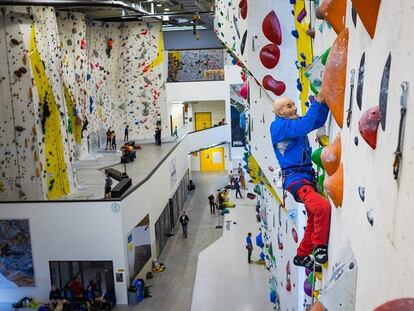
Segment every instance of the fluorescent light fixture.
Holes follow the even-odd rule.
[[[170,20],[168,15],[164,16],[166,15],[162,16],[162,21],[169,21]]]
[[[164,11],[170,11],[170,8],[164,8]]]
[[[155,5],[158,7],[162,7],[162,5],[163,4],[159,3]]]

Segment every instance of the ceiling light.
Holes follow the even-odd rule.
[[[164,11],[169,11],[171,9],[169,8],[164,8]]]
[[[158,7],[162,7],[162,5],[163,4],[159,3],[155,5]]]

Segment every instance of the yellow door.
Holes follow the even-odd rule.
[[[211,112],[204,112],[200,113],[195,113],[195,129],[196,131],[211,127]]]
[[[216,148],[212,148],[200,151],[200,171],[224,171],[225,167],[224,162],[224,148],[222,147],[218,147]]]

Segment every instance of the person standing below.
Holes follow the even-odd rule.
[[[187,238],[187,227],[189,220],[188,215],[187,217],[185,210],[179,220],[182,226],[182,227],[184,238]]]
[[[331,209],[329,202],[317,192],[314,171],[312,167],[311,156],[312,151],[307,136],[310,132],[323,126],[326,121],[329,110],[322,97],[318,95],[311,105],[306,114],[302,117],[298,116],[294,101],[288,98],[280,98],[274,102],[273,111],[276,119],[271,123],[270,131],[274,152],[282,170],[283,182],[283,189],[287,189],[293,196],[296,201],[304,204],[307,212],[307,223],[304,236],[297,250],[297,255],[293,258],[293,263],[298,266],[303,266],[313,270],[314,260],[319,264],[327,263],[328,257],[328,245]],[[314,258],[310,255],[314,252]]]
[[[116,150],[116,136],[115,131],[112,131],[111,144],[111,148],[112,150]]]
[[[229,172],[228,179],[229,177],[229,182],[232,189],[234,186],[234,179],[233,172],[231,169]]]
[[[128,142],[129,138],[129,125],[126,125],[126,126],[124,130],[124,142]]]
[[[215,214],[215,198],[213,194],[209,194],[211,195],[208,197],[210,209],[211,214]]]
[[[245,175],[243,170],[242,170],[240,171],[239,172],[239,178],[240,184],[242,189],[244,190],[248,189],[246,187],[245,179]]]
[[[103,198],[107,199],[105,198],[110,198],[111,196],[111,187],[113,183],[113,182],[110,176],[108,175],[110,174],[106,174],[105,185],[105,189],[104,187],[105,193],[105,197]]]
[[[174,129],[173,136],[174,136],[178,138],[178,130],[176,125]]]
[[[251,257],[253,249],[253,246],[251,238],[252,234],[250,231],[247,235],[246,240],[246,248],[248,251],[248,262],[249,264],[252,263]]]
[[[159,128],[161,125],[161,116],[158,112],[157,116],[157,120],[156,124]]]
[[[111,148],[112,141],[111,139],[112,137],[112,133],[111,128],[108,128],[107,132],[106,133],[106,150],[109,148],[107,147]]]
[[[234,185],[236,192],[236,197],[237,199],[239,194],[240,195],[240,199],[244,198],[242,196],[242,194],[240,190],[240,184],[238,179],[236,178],[234,181]]]

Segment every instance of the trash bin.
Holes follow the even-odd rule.
[[[138,303],[137,288],[134,286],[132,285],[128,287],[128,305],[134,305]]]

